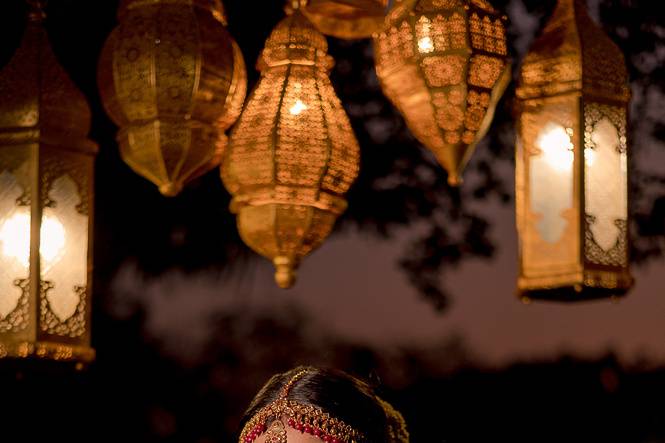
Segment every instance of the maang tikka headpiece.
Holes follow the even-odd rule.
[[[327,443],[363,443],[368,441],[363,434],[341,420],[333,417],[322,409],[312,405],[306,405],[288,399],[289,393],[294,385],[307,374],[310,370],[304,369],[294,375],[291,379],[283,388],[278,399],[258,411],[246,424],[240,435],[239,443],[252,443],[260,436],[265,434],[265,443],[287,443],[287,434],[284,419],[289,427],[316,437]],[[376,399],[385,411],[388,422],[389,443],[408,443],[410,438],[402,415],[386,402],[377,397]]]

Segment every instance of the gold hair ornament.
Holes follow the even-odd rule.
[[[348,425],[319,408],[311,405],[304,405],[287,399],[289,393],[294,384],[310,371],[303,370],[296,373],[283,388],[278,399],[260,410],[257,414],[248,421],[240,435],[239,443],[252,443],[261,435],[266,434],[266,443],[286,443],[286,433],[282,419],[285,419],[288,426],[298,431],[312,435],[328,443],[357,443],[366,441],[362,434]]]
[[[382,407],[386,416],[388,424],[388,434],[390,442],[399,443],[409,443],[410,436],[404,419],[401,413],[398,411],[389,403],[377,396],[376,395],[376,400]]]
[[[287,443],[286,434],[283,419],[285,419],[288,426],[301,432],[309,434],[329,443],[358,443],[367,441],[363,434],[318,407],[310,405],[303,405],[287,398],[294,384],[304,377],[310,371],[305,369],[295,374],[283,388],[277,400],[263,408],[247,422],[239,438],[239,443],[251,443],[265,433],[267,443]],[[404,419],[390,404],[378,397],[374,397],[381,406],[387,418],[389,443],[409,443],[409,436]]]

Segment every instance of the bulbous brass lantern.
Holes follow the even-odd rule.
[[[96,353],[90,346],[93,183],[93,167],[97,146],[86,137],[90,127],[90,111],[83,95],[77,89],[59,64],[51,49],[42,23],[43,15],[36,1],[32,5],[30,17],[20,46],[8,64],[0,72],[0,198],[0,359],[35,357],[50,360],[70,361],[80,365],[91,361]]]
[[[222,179],[233,196],[231,209],[237,216],[238,229],[244,242],[258,253],[270,259],[276,267],[276,281],[280,287],[289,288],[295,281],[295,270],[303,257],[320,245],[331,231],[337,218],[347,207],[343,196],[357,176],[359,168],[359,148],[346,114],[330,82],[328,73],[334,62],[328,54],[326,38],[297,10],[276,26],[269,38],[258,64],[261,76],[231,136],[231,141],[222,166]]]
[[[292,0],[301,10],[304,15],[324,34],[340,38],[349,39],[366,38],[379,31],[383,24],[388,0]]]
[[[504,18],[485,0],[397,0],[387,17],[385,27],[374,39],[376,70],[384,92],[401,113],[414,136],[432,151],[443,167],[447,170],[450,184],[455,185],[461,183],[461,174],[473,151],[490,126],[496,106],[510,79],[510,74]]]
[[[573,301],[625,294],[632,284],[629,263],[628,167],[627,116],[630,94],[627,70],[622,52],[590,18],[583,3],[578,0],[559,0],[553,15],[533,45],[524,62],[517,91],[519,105],[516,185],[517,219],[519,235],[520,269],[518,292],[526,301],[532,298]]]
[[[219,165],[227,142],[225,132],[239,116],[246,93],[246,71],[241,51],[226,29],[224,11],[220,0],[123,0],[119,10],[119,24],[107,40],[99,64],[98,81],[103,102],[108,113],[119,127],[118,140],[123,159],[133,170],[156,184],[165,196],[177,195],[187,182]]]

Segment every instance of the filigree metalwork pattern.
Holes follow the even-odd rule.
[[[333,62],[327,54],[327,43],[324,37],[298,10],[275,27],[258,62],[261,76],[231,136],[231,142],[221,169],[224,183],[233,196],[231,210],[237,214],[238,227],[241,237],[252,249],[271,260],[277,268],[276,281],[282,288],[294,284],[296,269],[303,257],[319,246],[330,233],[337,217],[347,208],[343,196],[357,176],[359,168],[359,148],[347,116],[330,82],[328,74]]]
[[[120,128],[118,138],[122,157],[136,172],[155,183],[164,195],[176,195],[186,183],[219,165],[227,142],[225,132],[239,116],[246,92],[246,71],[241,52],[224,26],[225,18],[220,1],[160,0],[155,1],[127,0],[120,6],[119,15],[120,22],[107,41],[101,56],[99,71],[99,85],[103,101],[108,113]]]
[[[496,106],[510,79],[510,74],[504,18],[487,1],[451,0],[398,0],[387,17],[385,28],[374,37],[376,70],[385,94],[399,110],[416,138],[433,152],[448,173],[450,184],[459,184],[463,170],[477,144],[484,136],[491,123]]]
[[[15,307],[10,313],[0,319],[0,333],[17,333],[23,331],[28,327],[30,318],[29,289],[29,279],[18,279],[14,281],[14,285],[20,290],[20,296],[16,302]]]

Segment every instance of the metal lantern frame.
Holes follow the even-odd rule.
[[[622,52],[590,18],[584,4],[579,0],[559,0],[554,13],[524,61],[517,90],[518,102],[516,168],[516,208],[519,239],[519,266],[518,295],[526,302],[532,299],[577,301],[625,295],[634,282],[630,272],[629,199],[627,120],[630,93],[627,70]]]
[[[50,47],[42,21],[44,17],[38,2],[30,2],[32,7],[21,45],[7,65],[0,72],[0,154],[0,358],[25,359],[33,356],[43,360],[73,362],[79,368],[93,360],[96,354],[91,345],[92,240],[94,199],[94,161],[98,146],[87,138],[90,125],[90,112],[84,96],[77,89],[59,64]]]

